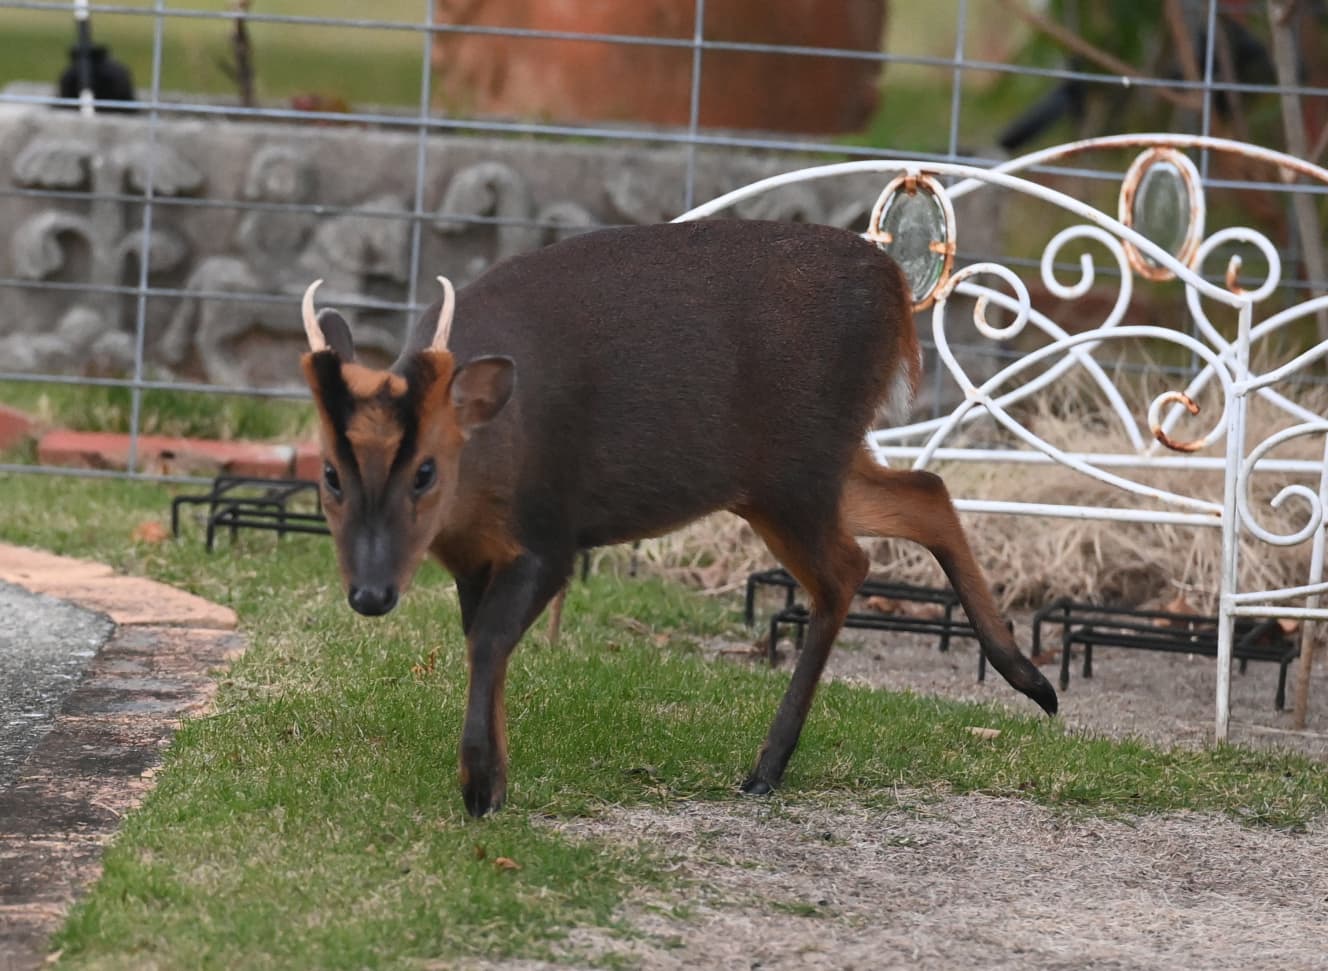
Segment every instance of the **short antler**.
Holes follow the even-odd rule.
[[[302,316],[311,351],[316,352],[328,349],[328,344],[320,326],[314,308],[314,293],[323,282],[322,278],[311,283],[304,294],[302,302]]]
[[[455,308],[455,293],[454,288],[449,279],[443,276],[436,277],[444,290],[444,298],[442,307],[440,311],[434,338],[431,345],[434,350],[447,350]]]

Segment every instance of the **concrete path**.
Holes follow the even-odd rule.
[[[66,697],[73,691],[85,666],[109,637],[115,626],[103,615],[0,582],[0,727],[0,790],[16,778],[19,766],[48,731]]]
[[[0,755],[0,971],[37,968],[45,961],[47,940],[76,898],[99,875],[101,848],[114,833],[121,817],[139,803],[181,716],[206,711],[215,690],[215,671],[244,650],[233,611],[153,581],[116,575],[105,565],[0,544],[0,725],[6,725]]]

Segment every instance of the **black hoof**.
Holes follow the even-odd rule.
[[[501,793],[495,795],[488,786],[468,784],[462,787],[463,800],[467,811],[471,817],[480,818],[495,812],[502,808],[504,797]]]
[[[1027,695],[1034,701],[1050,716],[1054,716],[1058,710],[1058,699],[1056,691],[1048,681],[1039,674],[1038,680],[1033,683]]]
[[[741,787],[743,793],[756,796],[762,796],[771,794],[776,787],[764,779],[757,777],[751,777]]]

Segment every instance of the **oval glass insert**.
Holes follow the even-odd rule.
[[[1153,149],[1141,155],[1131,167],[1122,188],[1121,217],[1123,222],[1177,258],[1179,262],[1188,265],[1192,259],[1202,234],[1203,218],[1203,202],[1198,190],[1199,176],[1189,158],[1171,149]],[[1127,244],[1127,253],[1134,268],[1148,279],[1168,279],[1173,275],[1154,259]]]
[[[878,215],[872,227],[872,237],[901,267],[911,287],[916,306],[925,306],[947,274],[952,254],[950,219],[941,199],[921,177],[914,183],[912,192],[899,180],[887,191],[886,198],[877,207]]]
[[[1148,168],[1139,185],[1134,200],[1133,227],[1173,255],[1178,255],[1190,223],[1190,209],[1188,193],[1178,168],[1171,161],[1160,161]],[[1144,259],[1153,264],[1152,259],[1144,255]]]

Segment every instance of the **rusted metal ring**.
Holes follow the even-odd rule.
[[[1152,421],[1150,430],[1156,440],[1169,449],[1177,452],[1190,453],[1198,451],[1208,444],[1208,436],[1195,440],[1181,440],[1172,438],[1165,430],[1160,422]],[[1182,406],[1192,415],[1199,415],[1200,408],[1189,395],[1178,391],[1168,391],[1159,397],[1151,410],[1155,414],[1160,413],[1160,406],[1168,404],[1177,404]]]
[[[944,229],[944,239],[930,241],[928,248],[930,252],[943,257],[940,274],[927,292],[920,297],[914,293],[913,311],[920,312],[930,307],[951,276],[956,252],[956,227],[952,203],[941,184],[931,175],[919,170],[908,170],[897,176],[885,186],[874,205],[864,237],[886,250],[895,242],[894,236],[880,227],[891,202],[899,191],[911,196],[923,191],[938,203]]]

